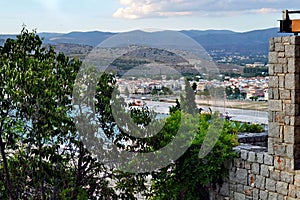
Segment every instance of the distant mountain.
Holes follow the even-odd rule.
[[[12,39],[16,38],[16,35],[8,34],[4,34],[6,35],[2,34],[2,36],[0,33],[0,40],[4,40],[4,41],[8,39],[8,38],[12,38]]]
[[[278,32],[278,28],[269,28],[271,29],[256,30],[243,33],[226,30],[207,30],[203,31],[199,30],[184,30],[179,32],[191,38],[204,47],[206,51],[221,50],[231,52],[238,52],[241,54],[262,54],[267,55],[269,45],[269,38],[285,35]],[[181,42],[177,37],[175,33],[173,36],[171,31],[145,32],[138,30],[119,34],[122,35],[118,38],[118,42],[110,38],[118,33],[94,31],[90,32],[72,32],[64,34],[62,33],[38,33],[44,39],[44,43],[51,44],[75,44],[93,46],[98,46],[101,42],[106,41],[107,45],[111,45],[115,41],[118,45],[122,44],[119,40],[123,40],[124,44],[130,42],[125,39],[135,39],[130,43],[140,44],[138,43],[147,44],[156,47],[159,45],[166,45],[175,47],[187,45],[185,42]],[[0,42],[10,37],[15,37],[15,35],[0,35]],[[164,41],[160,39],[164,37]]]
[[[284,36],[282,35],[284,34],[278,33],[278,28],[269,28],[271,29],[256,30],[242,33],[229,31],[214,31],[216,30],[210,31],[180,31],[189,36],[195,40],[200,44],[207,50],[220,50],[225,49],[223,50],[234,52],[234,51],[239,52],[243,54],[267,54],[269,46],[269,39],[272,37]]]
[[[115,33],[105,32],[94,31],[92,32],[71,32],[66,34],[62,34],[52,35],[54,34],[47,35],[44,33],[46,43],[58,44],[62,43],[79,44],[84,45],[97,46],[99,43],[112,36],[116,34]]]

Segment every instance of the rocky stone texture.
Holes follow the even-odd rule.
[[[238,135],[238,141],[239,143],[243,143],[250,144],[258,146],[267,147],[268,136],[268,132],[263,132],[261,133],[242,133]]]
[[[288,170],[300,169],[300,153],[296,153],[300,146],[300,122],[299,124],[300,87],[300,37],[296,36],[290,36],[286,37],[270,38],[269,63],[270,74],[269,81],[269,93],[271,97],[269,104],[269,128],[268,151],[269,154],[287,161],[290,165]],[[280,163],[276,166],[283,170],[287,170]],[[279,162],[274,162],[275,164]]]
[[[270,76],[269,81],[269,127],[267,148],[264,146],[255,146],[248,144],[244,144],[234,149],[240,154],[232,163],[229,168],[229,175],[223,186],[217,189],[211,199],[233,199],[237,200],[256,199],[285,199],[289,200],[300,199],[300,109],[300,37],[296,36],[288,36],[270,39],[269,66],[269,72]],[[247,138],[243,138],[242,141],[250,140]]]

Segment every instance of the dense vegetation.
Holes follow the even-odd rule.
[[[260,67],[256,66],[258,67],[245,67],[243,70],[243,76],[248,77],[264,76],[268,76],[268,67],[266,66]]]
[[[42,46],[42,41],[34,32],[30,32],[24,28],[19,36],[14,40],[9,38],[0,49],[0,178],[0,199],[135,199],[137,194],[141,194],[150,199],[207,199],[209,189],[222,182],[222,178],[226,173],[224,163],[236,156],[231,148],[237,144],[236,136],[237,130],[230,122],[221,120],[214,114],[199,115],[193,100],[193,91],[191,87],[187,87],[186,96],[182,96],[181,103],[172,108],[171,116],[162,121],[158,121],[153,124],[147,130],[158,125],[162,126],[158,133],[151,137],[145,138],[134,137],[123,130],[118,124],[112,109],[112,100],[116,85],[115,77],[111,74],[103,73],[95,78],[96,84],[94,100],[96,116],[102,130],[106,137],[121,150],[127,150],[133,152],[153,152],[165,146],[176,137],[179,129],[184,127],[187,132],[179,135],[184,142],[189,132],[195,135],[187,150],[177,160],[173,160],[167,165],[157,170],[140,173],[133,173],[117,170],[93,155],[82,141],[76,128],[76,120],[72,113],[72,98],[76,76],[80,72],[81,62],[75,58],[69,58],[62,54],[57,54],[52,47],[46,48]],[[129,115],[142,131],[148,125],[153,113],[146,109],[132,110]],[[210,143],[212,148],[205,157],[199,157],[199,151],[205,142]],[[213,133],[219,137],[215,141],[207,140],[207,132]],[[121,120],[126,117],[126,112],[118,109],[116,111]],[[120,103],[114,102],[121,109],[123,105],[122,99],[118,99]],[[129,145],[125,145],[123,141],[130,141]],[[80,131],[86,130],[83,125]],[[128,123],[129,129],[132,124]],[[174,151],[179,147],[174,147]]]

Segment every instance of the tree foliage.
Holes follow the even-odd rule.
[[[114,194],[108,187],[108,182],[102,177],[95,179],[95,174],[105,171],[104,166],[95,160],[77,138],[77,134],[71,114],[72,108],[71,102],[74,82],[81,63],[77,58],[71,59],[61,53],[57,54],[52,47],[46,48],[42,46],[42,41],[34,32],[30,32],[24,28],[21,33],[15,40],[9,38],[2,48],[0,46],[0,114],[1,118],[0,125],[0,135],[1,163],[0,168],[1,178],[0,194],[2,199],[56,199],[61,198],[74,199],[92,197],[98,195],[110,196]]]
[[[183,141],[190,136],[190,132],[196,133],[193,141],[187,151],[176,160],[172,160],[168,165],[155,171],[135,174],[118,170],[107,165],[92,153],[80,136],[79,131],[87,131],[86,126],[74,117],[74,89],[79,73],[96,74],[96,68],[88,67],[80,70],[82,64],[79,59],[66,57],[63,53],[56,53],[52,47],[46,49],[42,44],[42,40],[33,32],[29,32],[25,27],[16,39],[8,39],[0,51],[0,181],[0,199],[136,199],[138,194],[154,199],[197,199],[207,196],[207,185],[220,183],[222,176],[225,172],[223,166],[225,161],[233,157],[232,147],[236,144],[236,130],[225,121],[218,143],[204,160],[198,157],[199,150],[212,120],[212,115],[198,115],[194,97],[194,91],[186,80],[186,93],[172,110],[171,116],[161,121],[155,120],[154,113],[145,108],[141,109],[133,109],[127,113],[124,108],[126,104],[116,91],[116,80],[113,74],[105,73],[90,77],[89,81],[96,83],[94,88],[85,87],[91,98],[84,98],[85,105],[95,105],[94,116],[86,119],[98,121],[102,131],[112,144],[117,146],[119,151],[127,151],[140,153],[154,152],[166,146],[176,137]],[[138,133],[149,134],[157,130],[155,136],[140,138]],[[100,138],[89,136],[95,139],[94,143],[99,142],[104,145]],[[83,81],[81,86],[88,86],[90,82]],[[178,147],[174,146],[172,152],[176,153]],[[77,122],[83,124],[78,130]],[[182,134],[177,134],[183,126]],[[218,120],[214,123],[224,123]]]

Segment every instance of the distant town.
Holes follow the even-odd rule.
[[[221,80],[214,79],[212,80],[208,80],[204,78],[200,75],[190,78],[189,82],[195,92],[195,94],[201,96],[199,97],[205,99],[213,95],[220,98],[244,100],[257,101],[268,101],[268,85],[269,77],[267,76],[263,73],[262,76],[248,77],[232,77],[223,75]],[[117,81],[120,93],[128,97],[133,95],[144,96],[152,96],[154,100],[158,100],[158,96],[176,96],[181,92],[185,90],[185,85],[183,77],[179,79],[167,79],[167,77],[161,74],[161,79],[141,78],[137,78],[133,77],[124,79],[125,78],[118,78]],[[256,63],[251,65],[249,64],[246,66],[254,69],[260,64]]]

